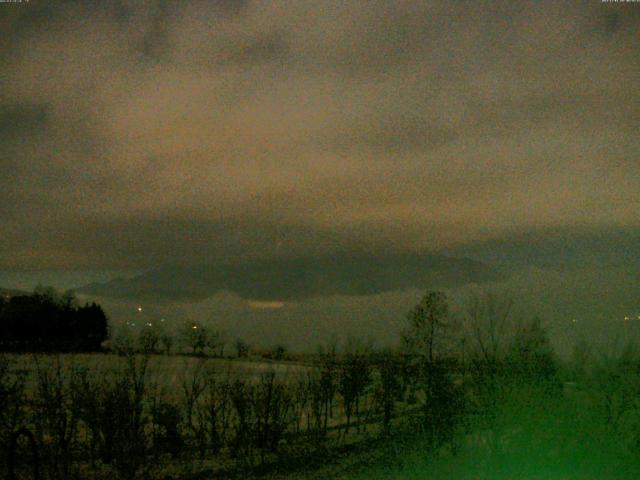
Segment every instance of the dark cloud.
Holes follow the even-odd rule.
[[[37,104],[8,104],[0,106],[0,133],[9,141],[22,139],[26,139],[30,133],[42,131],[46,128],[47,122],[47,109],[45,105]]]
[[[640,19],[636,6],[587,2],[375,2],[285,0],[277,2],[31,2],[0,7],[0,24],[6,33],[0,41],[0,212],[3,228],[0,268],[132,268],[208,264],[223,257],[236,266],[246,260],[274,261],[362,251],[391,255],[434,251],[548,229],[638,227],[637,206],[640,202],[637,125],[640,121],[640,98],[634,86],[640,70],[637,30]]]

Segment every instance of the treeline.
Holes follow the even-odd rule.
[[[108,338],[107,316],[99,305],[92,303],[80,307],[72,292],[66,292],[61,295],[51,288],[37,288],[33,294],[7,297],[0,297],[0,350],[17,352],[32,351],[100,351],[102,342]]]
[[[138,326],[127,323],[112,328],[110,339],[103,346],[106,351],[118,354],[126,353],[176,355],[188,355],[197,357],[220,358],[230,358],[279,361],[294,360],[303,361],[308,355],[291,353],[284,344],[277,344],[269,348],[257,348],[240,338],[231,341],[225,331],[215,329],[200,322],[194,321],[183,322],[178,328],[168,326],[162,321],[144,322]]]

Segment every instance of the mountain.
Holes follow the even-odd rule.
[[[6,288],[0,287],[0,297],[4,298],[8,298],[16,296],[20,296],[29,295],[29,292],[24,291],[10,288]]]
[[[258,300],[296,300],[329,295],[370,295],[388,291],[410,289],[445,288],[497,280],[501,277],[492,267],[482,262],[465,258],[457,258],[440,255],[410,254],[377,255],[354,254],[302,258],[290,260],[272,260],[259,263],[206,265],[193,267],[169,267],[148,271],[132,278],[118,278],[102,283],[92,283],[75,290],[81,294],[124,299],[187,300],[197,300],[209,297],[220,291],[231,291],[245,299]]]
[[[638,271],[640,267],[640,228],[611,228],[598,230],[580,229],[554,229],[522,233],[518,235],[473,244],[448,251],[448,255],[473,259],[493,265],[503,272],[519,271],[524,267],[535,267],[558,270],[571,270],[588,268],[609,269],[623,268]]]

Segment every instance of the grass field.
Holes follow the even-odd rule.
[[[239,378],[251,381],[257,381],[260,376],[269,372],[273,372],[281,379],[294,379],[306,374],[311,367],[300,363],[290,362],[279,362],[261,359],[236,359],[201,357],[185,355],[150,355],[147,367],[148,381],[170,391],[176,391],[182,387],[182,382],[191,374],[199,369],[209,372],[215,372],[216,376],[223,377],[228,376],[234,379]],[[59,360],[64,370],[78,368],[96,372],[112,372],[123,366],[126,360],[121,356],[110,353],[87,353],[29,354],[12,354],[6,355],[14,370],[26,375],[27,391],[32,391],[35,385],[38,364],[44,368],[52,368]]]

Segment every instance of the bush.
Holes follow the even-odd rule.
[[[72,366],[64,368],[60,356],[56,356],[54,365],[43,365],[36,356],[36,384],[34,418],[36,433],[41,452],[41,458],[45,470],[51,479],[65,479],[69,478],[74,459],[79,428],[80,412],[80,403],[77,395],[80,390],[76,384],[79,378],[79,371]]]
[[[24,374],[16,374],[14,366],[7,356],[0,355],[0,452],[8,452],[12,435],[20,426],[25,414],[24,407],[24,391],[25,381]],[[3,453],[0,457],[0,471],[4,473],[5,467],[6,457]]]
[[[144,403],[146,392],[146,373],[148,357],[130,354],[121,359],[117,369],[110,372],[99,372],[99,375],[89,375],[85,371],[79,381],[79,391],[80,417],[90,434],[90,448],[92,465],[98,458],[105,464],[113,465],[122,478],[132,479],[143,464],[148,449],[145,433]]]

